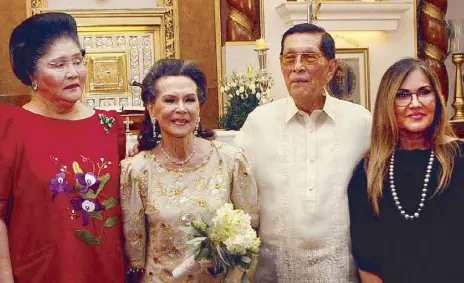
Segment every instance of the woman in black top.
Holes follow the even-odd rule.
[[[370,151],[357,167],[351,180],[348,190],[350,211],[352,244],[353,254],[358,266],[362,283],[445,283],[464,282],[464,166],[464,157],[460,156],[464,150],[464,146],[456,137],[447,118],[445,104],[438,79],[431,69],[423,62],[415,59],[408,58],[399,61],[388,69],[381,80],[374,110]]]

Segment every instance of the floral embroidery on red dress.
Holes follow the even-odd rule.
[[[65,209],[70,210],[71,219],[74,220],[81,217],[83,229],[74,230],[74,235],[87,245],[101,245],[105,228],[110,228],[116,225],[118,220],[118,216],[103,217],[102,212],[110,209],[119,205],[119,201],[113,197],[103,200],[97,198],[110,178],[110,174],[103,171],[113,164],[104,158],[100,158],[100,162],[96,163],[88,157],[81,156],[82,160],[81,164],[75,160],[72,164],[72,172],[69,171],[67,166],[62,163],[56,156],[49,157],[60,167],[60,171],[49,182],[48,188],[52,193],[52,201],[54,201],[57,194],[64,193],[70,198],[70,206]],[[88,225],[90,221],[95,221],[100,223],[100,225],[92,225],[95,231],[91,231]]]

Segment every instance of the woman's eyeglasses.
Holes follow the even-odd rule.
[[[295,65],[298,59],[299,56],[301,64],[306,66],[315,64],[318,60],[319,58],[323,57],[323,55],[319,53],[289,53],[280,56],[281,65],[290,67]]]
[[[75,68],[85,67],[86,61],[84,57],[77,57],[70,60],[58,60],[46,61],[48,60],[38,59],[45,62],[53,69],[55,69],[59,71],[65,71],[68,65],[71,64]]]
[[[430,102],[434,100],[435,100],[435,93],[433,89],[429,87],[421,87],[415,92],[408,92],[410,91],[402,90],[397,92],[395,98],[395,105],[402,107],[408,106],[412,101],[414,95],[416,96],[417,100],[423,104]]]

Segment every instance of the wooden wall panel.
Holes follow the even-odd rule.
[[[216,57],[215,10],[214,1],[182,0],[178,0],[179,16],[180,57],[180,58],[192,60],[199,64],[205,71],[207,78],[208,96],[207,101],[201,110],[201,118],[204,126],[210,128],[217,128],[218,112],[218,85]]]
[[[21,83],[14,75],[9,62],[9,39],[12,31],[19,23],[25,19],[27,14],[26,9],[26,0],[1,0],[0,19],[0,97],[0,103],[17,104],[21,105],[25,103],[29,100],[28,92],[28,88]]]

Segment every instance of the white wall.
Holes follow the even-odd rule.
[[[64,10],[73,9],[130,9],[149,8],[153,8],[157,6],[157,0],[48,0],[48,8],[53,9],[66,9]]]
[[[451,62],[451,56],[448,56],[445,62],[447,68],[449,80],[449,86],[448,107],[448,112],[450,116],[454,115],[454,110],[451,105],[454,100],[455,88],[455,75],[456,69],[455,65]],[[464,19],[464,0],[448,0],[448,6],[447,10],[446,19]]]
[[[398,25],[398,29],[392,32],[374,31],[352,32],[341,32],[329,31],[334,36],[337,48],[350,47],[369,47],[370,67],[370,88],[371,108],[373,107],[378,86],[381,78],[386,69],[396,61],[402,58],[415,55],[414,10],[412,0],[411,0],[410,9],[404,13]],[[266,0],[264,7],[265,37],[270,49],[268,52],[268,70],[273,74],[275,81],[275,85],[271,91],[271,95],[274,99],[284,97],[288,94],[280,70],[279,59],[281,35],[289,28],[275,11],[275,7],[285,0]],[[250,64],[257,66],[257,55],[253,52],[254,44],[246,46],[242,45],[226,45],[225,50],[226,60],[224,68],[226,74],[230,74],[233,69],[243,69]]]

